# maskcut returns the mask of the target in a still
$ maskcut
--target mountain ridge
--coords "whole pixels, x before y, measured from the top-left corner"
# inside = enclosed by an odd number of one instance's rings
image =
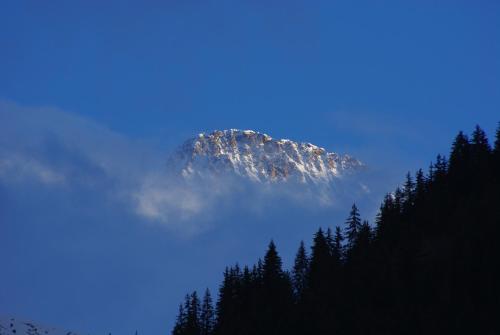
[[[229,129],[201,133],[185,142],[169,157],[167,165],[170,169],[188,179],[198,176],[202,177],[232,173],[249,179],[255,182],[269,183],[294,181],[300,183],[327,184],[345,175],[358,171],[366,166],[360,161],[348,155],[343,155],[333,152],[329,152],[323,148],[307,142],[298,142],[287,139],[275,139],[269,135],[252,130]]]

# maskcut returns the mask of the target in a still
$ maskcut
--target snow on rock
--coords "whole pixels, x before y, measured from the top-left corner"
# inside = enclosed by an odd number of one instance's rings
[[[287,139],[274,139],[269,135],[250,130],[228,129],[230,130],[217,130],[211,133],[200,133],[197,137],[187,140],[169,159],[169,168],[188,179],[195,176],[202,177],[233,173],[257,182],[269,183],[276,182],[296,181],[302,183],[324,184],[360,169],[364,166],[360,161],[347,155],[340,155],[326,150],[310,143],[300,143]]]
[[[20,320],[16,318],[8,317],[0,317],[0,335],[78,335],[72,332],[59,329],[53,327],[43,326],[32,321]]]

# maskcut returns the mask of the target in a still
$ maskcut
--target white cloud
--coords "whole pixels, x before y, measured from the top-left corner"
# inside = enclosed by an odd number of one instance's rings
[[[187,181],[167,175],[164,162],[168,152],[156,149],[146,143],[128,138],[90,120],[54,108],[27,108],[0,102],[0,183],[9,184],[35,181],[48,187],[61,186],[60,192],[81,192],[109,200],[144,221],[158,224],[173,232],[189,236],[195,235],[211,228],[227,213],[232,211],[245,214],[260,215],[277,203],[313,211],[329,208],[343,209],[344,205],[352,200],[351,183],[346,181],[339,182],[334,195],[329,188],[306,189],[299,185],[266,185],[230,178],[226,176],[206,181],[195,180]]]
[[[32,158],[20,156],[21,155],[13,155],[15,156],[0,158],[0,178],[5,182],[20,182],[29,179],[37,181],[46,184],[63,184],[65,181],[65,176],[46,165]]]

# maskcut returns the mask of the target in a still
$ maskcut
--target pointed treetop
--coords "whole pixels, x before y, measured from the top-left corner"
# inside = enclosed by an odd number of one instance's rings
[[[361,222],[359,210],[355,204],[353,204],[349,215],[346,221],[346,234],[349,248],[350,247],[354,245],[352,244],[354,244],[358,234],[361,227]]]
[[[301,298],[307,283],[307,275],[309,266],[309,262],[304,243],[302,240],[301,242],[296,255],[292,272],[292,280],[294,293],[296,298],[299,299]]]
[[[275,245],[273,240],[271,240],[264,258],[263,270],[263,274],[264,280],[278,277],[282,277],[283,273],[282,266],[282,261],[276,249],[276,245]]]
[[[342,260],[343,256],[343,244],[344,236],[343,236],[341,228],[338,226],[336,226],[332,253],[333,255],[336,259],[338,261]]]
[[[491,150],[490,144],[489,144],[486,133],[478,126],[480,125],[476,125],[474,132],[472,134],[471,145],[472,143],[473,151],[476,153],[489,153]]]
[[[424,174],[422,169],[419,169],[416,174],[415,179],[415,191],[418,198],[425,190],[426,182]]]
[[[404,199],[407,203],[407,205],[411,205],[411,203],[413,200],[415,189],[415,184],[411,175],[409,171],[406,176],[405,185],[404,183],[403,190]]]
[[[450,155],[450,167],[455,167],[459,165],[465,161],[468,157],[470,148],[470,143],[468,138],[461,130],[456,137],[452,145],[452,149]]]
[[[326,237],[324,234],[322,229],[320,228],[314,236],[313,243],[312,248],[311,246],[312,251],[311,260],[312,263],[320,259],[327,258],[330,256],[330,248]]]

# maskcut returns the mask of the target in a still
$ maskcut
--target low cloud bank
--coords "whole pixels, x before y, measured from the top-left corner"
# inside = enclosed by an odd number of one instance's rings
[[[72,193],[82,190],[116,204],[122,204],[121,208],[145,222],[156,223],[175,233],[187,236],[195,235],[213,228],[227,212],[259,215],[279,203],[303,208],[307,211],[316,211],[328,209],[345,211],[352,201],[369,198],[375,195],[367,186],[370,182],[357,175],[341,179],[332,188],[320,186],[309,187],[299,184],[263,184],[252,182],[233,176],[228,176],[206,180],[185,180],[177,176],[169,175],[165,165],[168,153],[143,142],[131,139],[85,118],[53,108],[36,108],[22,107],[11,103],[0,102],[0,182],[3,186],[0,192],[16,192],[16,185],[37,185],[36,192],[44,192],[40,185],[52,191]]]

